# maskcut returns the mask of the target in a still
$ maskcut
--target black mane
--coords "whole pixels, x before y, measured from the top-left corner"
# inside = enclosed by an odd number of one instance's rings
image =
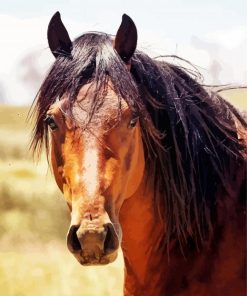
[[[96,108],[104,98],[102,90],[110,79],[119,98],[124,99],[130,107],[140,118],[143,140],[145,148],[146,169],[149,176],[153,176],[155,192],[155,204],[162,219],[165,219],[167,227],[167,239],[177,237],[182,244],[189,236],[199,241],[205,237],[216,217],[215,206],[218,188],[225,188],[225,173],[229,171],[233,165],[236,167],[242,165],[242,144],[238,139],[234,119],[238,119],[239,123],[246,127],[246,124],[237,111],[217,94],[208,92],[192,77],[183,69],[170,63],[152,58],[140,51],[136,51],[131,61],[131,72],[127,70],[126,66],[112,47],[112,37],[106,34],[93,32],[82,35],[74,41],[71,57],[62,56],[57,58],[41,87],[35,102],[36,123],[32,145],[33,149],[39,151],[44,143],[48,149],[48,134],[47,127],[43,122],[47,111],[52,104],[66,93],[69,97],[72,106],[82,85],[89,81],[95,81],[98,91],[92,99],[92,105],[89,111],[91,118]]]

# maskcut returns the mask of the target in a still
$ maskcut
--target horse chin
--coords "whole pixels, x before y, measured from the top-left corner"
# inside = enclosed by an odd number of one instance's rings
[[[84,266],[89,266],[102,265],[106,265],[111,263],[115,261],[118,255],[118,250],[116,250],[110,254],[104,255],[98,258],[97,258],[94,256],[84,256],[80,254],[74,254],[74,255],[80,264]]]

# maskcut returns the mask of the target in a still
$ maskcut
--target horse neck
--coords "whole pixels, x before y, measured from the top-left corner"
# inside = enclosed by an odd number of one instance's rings
[[[146,178],[144,178],[139,188],[135,194],[124,202],[120,212],[120,222],[123,233],[122,247],[125,265],[125,296],[130,295],[161,295],[164,288],[164,278],[166,270],[166,264],[167,260],[166,253],[163,246],[165,227],[163,223],[158,219],[153,206],[153,188],[149,185],[145,185]]]

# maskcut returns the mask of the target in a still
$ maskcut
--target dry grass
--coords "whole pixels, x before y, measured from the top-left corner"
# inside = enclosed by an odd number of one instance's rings
[[[108,295],[118,296],[122,295],[122,273],[120,272],[122,264],[120,255],[118,260],[111,265],[100,267],[81,267],[67,251],[67,249],[56,242],[53,242],[39,250],[35,248],[31,245],[30,249],[27,248],[21,252],[0,252],[0,287],[1,295],[8,296],[16,295],[21,296],[27,296],[31,295],[40,296],[46,295],[53,296],[99,296],[110,296]]]
[[[240,110],[247,110],[247,88],[243,89],[234,89],[225,91],[220,94],[224,97],[224,98],[230,102]]]

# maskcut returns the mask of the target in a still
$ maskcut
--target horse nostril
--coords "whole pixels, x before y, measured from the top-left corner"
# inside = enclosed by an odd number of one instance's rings
[[[114,229],[112,224],[109,223],[105,225],[106,232],[107,230],[106,237],[104,243],[104,250],[106,254],[108,254],[114,251],[118,248],[119,244],[118,236],[117,235]]]
[[[72,252],[80,251],[81,250],[81,246],[77,236],[77,231],[79,227],[79,226],[74,225],[72,226],[71,226],[67,236],[67,243],[68,249]]]

